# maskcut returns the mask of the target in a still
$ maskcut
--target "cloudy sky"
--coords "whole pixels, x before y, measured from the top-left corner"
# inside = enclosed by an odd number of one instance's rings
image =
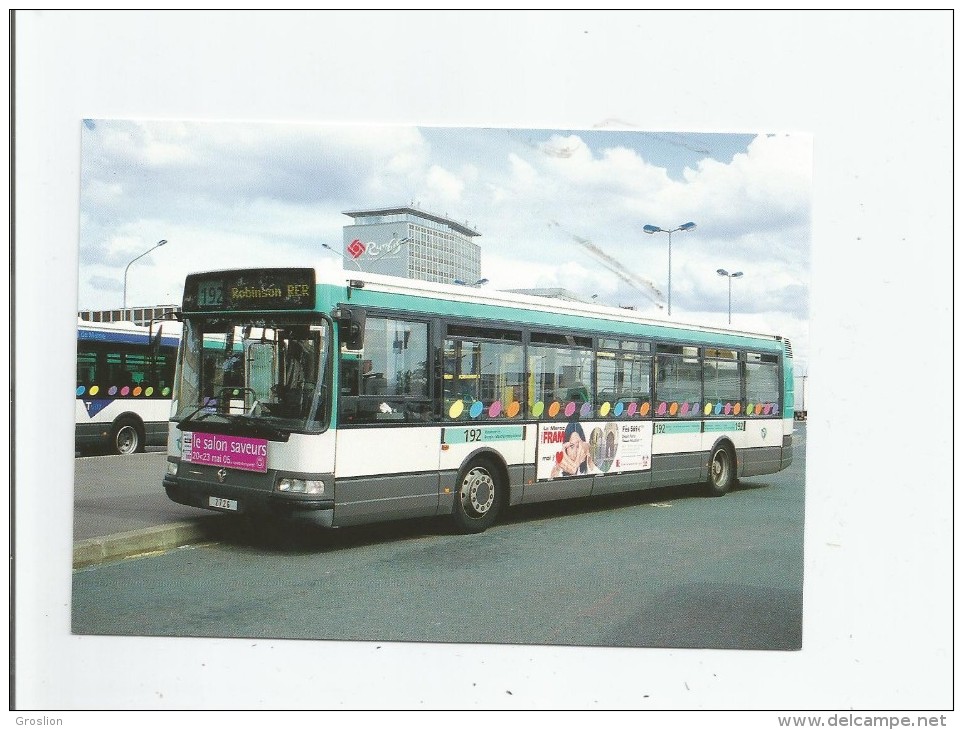
[[[169,243],[131,265],[127,280],[129,306],[178,302],[187,272],[222,267],[311,264],[336,273],[341,260],[320,244],[341,250],[345,210],[416,202],[420,208],[467,222],[481,233],[482,273],[492,288],[561,287],[608,304],[630,305],[656,317],[667,316],[668,240],[666,234],[646,235],[641,229],[646,223],[669,229],[693,220],[697,229],[672,235],[673,319],[725,325],[729,285],[716,269],[745,272],[733,285],[733,326],[790,336],[804,368],[808,330],[812,140],[805,134],[729,134],[644,132],[612,129],[556,130],[201,122],[151,122],[90,118],[83,123],[79,265],[79,308],[111,308],[121,306],[125,265],[163,238]]]

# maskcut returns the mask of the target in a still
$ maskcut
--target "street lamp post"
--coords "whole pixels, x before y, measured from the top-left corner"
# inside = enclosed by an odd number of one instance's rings
[[[321,247],[341,259],[342,263],[342,268],[344,268],[343,264],[345,259],[343,255],[339,253],[327,243],[321,243]],[[352,259],[350,260],[356,267],[359,271],[363,271],[360,265],[356,260]]]
[[[127,309],[127,276],[130,266],[136,261],[149,253],[155,249],[166,244],[168,240],[162,239],[149,249],[133,259],[126,265],[124,275],[123,304],[124,319],[129,320]]]
[[[671,295],[672,281],[671,250],[671,233],[679,231],[687,232],[696,228],[695,222],[687,222],[673,229],[669,230],[653,225],[647,225],[643,226],[643,231],[648,234],[654,234],[658,232],[665,232],[668,236],[668,315],[671,316],[672,312],[672,302]]]
[[[482,278],[472,283],[459,279],[454,279],[453,282],[454,284],[463,286],[480,287],[490,281],[486,278]]]
[[[728,280],[729,285],[728,308],[728,322],[731,326],[731,317],[732,285],[732,279],[743,277],[743,272],[739,271],[730,274],[727,270],[719,268],[721,269],[717,269],[717,274],[726,277]]]

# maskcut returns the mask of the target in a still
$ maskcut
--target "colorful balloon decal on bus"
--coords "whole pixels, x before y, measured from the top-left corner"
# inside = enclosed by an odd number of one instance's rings
[[[606,400],[595,409],[591,403],[566,402],[554,401],[547,405],[540,400],[532,404],[529,417],[539,419],[544,416],[550,419],[563,418],[567,420],[597,418],[648,417],[653,411],[652,407],[648,401],[641,402],[620,400],[614,403]],[[660,418],[684,418],[722,416],[737,417],[744,413],[746,417],[778,415],[778,403],[748,403],[744,409],[740,402],[707,401],[704,405],[696,401],[662,401],[654,408],[654,415]],[[466,402],[460,399],[449,404],[447,415],[450,420],[457,420],[465,417],[476,419],[486,416],[492,419],[504,418],[515,419],[522,413],[522,404],[516,400],[505,405],[500,399],[489,404],[479,401]],[[120,395],[140,396],[141,387],[120,389]],[[99,386],[90,386],[89,395],[96,395]],[[77,388],[78,397],[84,395],[84,385]],[[153,392],[153,388],[149,387],[143,393],[149,397]],[[117,395],[117,389],[115,385],[111,390],[111,395]],[[170,392],[166,387],[163,392],[164,397]]]

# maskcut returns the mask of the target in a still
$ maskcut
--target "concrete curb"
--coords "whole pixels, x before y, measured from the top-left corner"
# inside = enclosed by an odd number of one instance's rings
[[[73,556],[73,569],[81,568],[149,552],[172,549],[211,539],[213,534],[206,519],[168,524],[88,539],[74,543]]]

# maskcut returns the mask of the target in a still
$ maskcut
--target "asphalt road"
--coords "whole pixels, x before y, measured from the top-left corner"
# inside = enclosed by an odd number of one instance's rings
[[[146,453],[81,457],[75,458],[74,506],[73,523],[75,543],[82,540],[188,520],[204,515],[202,511],[175,503],[168,499],[162,485],[166,461],[166,451],[152,450]]]
[[[73,581],[73,632],[84,634],[280,638],[681,648],[798,649],[801,644],[802,608],[805,429],[797,426],[795,464],[783,473],[745,480],[737,490],[722,498],[705,498],[692,488],[671,488],[630,495],[515,508],[485,534],[470,536],[448,534],[442,522],[425,520],[324,532],[284,524],[254,531],[232,521],[213,543],[75,571]]]

